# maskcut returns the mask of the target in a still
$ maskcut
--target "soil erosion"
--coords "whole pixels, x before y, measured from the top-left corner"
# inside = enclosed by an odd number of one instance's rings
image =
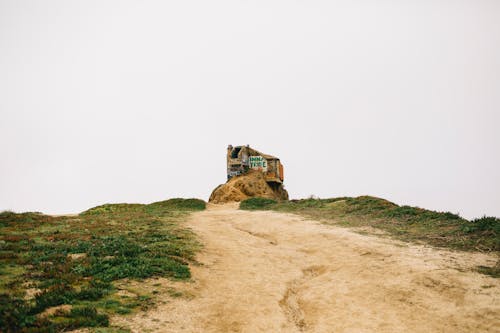
[[[194,214],[188,224],[198,235],[204,246],[198,257],[200,264],[192,267],[193,282],[175,284],[186,296],[177,298],[165,296],[165,302],[147,313],[114,320],[117,325],[121,323],[138,332],[399,332],[500,332],[500,280],[476,273],[471,269],[478,265],[493,265],[496,259],[493,255],[439,250],[419,245],[411,245],[375,235],[362,235],[347,229],[325,225],[293,215],[267,211],[251,212],[237,210],[237,204],[210,205],[208,210]]]

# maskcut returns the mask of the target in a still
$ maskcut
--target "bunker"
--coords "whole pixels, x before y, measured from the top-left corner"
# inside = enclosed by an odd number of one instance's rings
[[[229,145],[227,149],[227,179],[229,180],[232,178],[246,173],[250,170],[258,170],[264,174],[266,182],[270,183],[281,184],[284,182],[284,168],[280,161],[280,159],[274,156],[262,153],[250,147],[249,145],[245,146],[235,146]]]
[[[248,146],[235,146],[229,145],[227,148],[227,182],[216,187],[210,196],[209,202],[219,204],[230,202],[240,202],[246,199],[254,197],[268,198],[278,201],[288,200],[289,196],[284,187],[284,169],[278,157],[264,154]]]

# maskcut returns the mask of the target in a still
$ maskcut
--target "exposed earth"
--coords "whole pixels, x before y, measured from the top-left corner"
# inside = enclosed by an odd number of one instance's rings
[[[192,283],[163,281],[182,291],[183,297],[165,296],[164,303],[147,312],[129,317],[116,317],[112,323],[129,327],[135,332],[407,332],[500,332],[500,280],[476,273],[471,269],[478,265],[493,265],[497,259],[491,255],[443,250],[420,245],[413,245],[375,235],[360,234],[348,229],[326,225],[293,215],[266,211],[251,212],[238,210],[236,204],[209,205],[208,210],[193,214],[188,224],[198,235],[204,246],[198,257],[199,265],[192,266]]]
[[[269,183],[267,182],[263,173],[255,170],[251,170],[244,174],[233,178],[215,188],[210,197],[209,202],[217,204],[235,202],[239,202],[252,197],[258,197],[272,199],[277,201],[288,200],[288,194],[281,183]]]

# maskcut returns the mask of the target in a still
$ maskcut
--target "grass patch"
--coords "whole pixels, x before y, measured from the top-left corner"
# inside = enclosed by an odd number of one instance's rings
[[[245,200],[240,203],[240,209],[249,210],[262,210],[272,206],[278,202],[276,201],[271,199],[256,197],[254,198],[250,198]]]
[[[495,266],[490,267],[486,266],[479,266],[477,267],[477,271],[483,274],[489,275],[496,278],[500,278],[500,260],[498,260]]]
[[[489,275],[495,278],[499,278],[500,276],[500,269],[497,264],[497,266],[491,267],[483,266],[479,266],[477,267],[477,271],[483,274],[488,275]]]
[[[312,198],[299,200],[292,200],[284,202],[269,202],[259,198],[253,198],[241,202],[240,209],[251,210],[255,209],[272,210],[295,213],[307,217],[345,226],[359,227],[368,226],[383,230],[400,239],[411,241],[420,241],[436,246],[464,250],[481,251],[485,252],[500,251],[500,219],[493,217],[483,217],[469,221],[455,214],[448,212],[438,212],[410,206],[401,206],[386,200],[369,196],[355,197],[343,197],[327,199],[316,199]]]
[[[122,279],[142,279],[152,277],[168,277],[174,279],[190,279],[188,263],[193,260],[199,245],[192,234],[180,224],[190,212],[205,209],[205,202],[197,199],[172,199],[147,205],[137,204],[108,204],[92,208],[76,216],[50,216],[39,213],[22,213],[0,212],[0,331],[5,332],[63,331],[80,327],[105,327],[109,325],[108,315],[113,314],[128,314],[135,308],[146,308],[153,303],[148,295],[139,295],[131,299],[117,300],[115,282]],[[45,310],[68,303],[73,308],[68,312],[58,312],[49,316],[40,316]],[[39,290],[32,298],[26,298],[28,288]]]

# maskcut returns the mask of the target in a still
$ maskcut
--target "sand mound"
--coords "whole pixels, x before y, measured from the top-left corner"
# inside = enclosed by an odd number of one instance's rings
[[[260,197],[272,199],[279,201],[284,200],[288,200],[288,194],[282,184],[268,183],[266,181],[263,173],[251,170],[246,174],[232,178],[226,183],[218,186],[212,193],[208,202],[215,203],[239,202],[252,197]]]

